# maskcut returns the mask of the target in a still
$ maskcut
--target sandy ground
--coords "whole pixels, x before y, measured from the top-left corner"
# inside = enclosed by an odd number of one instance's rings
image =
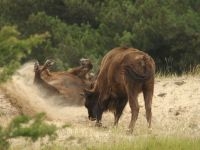
[[[128,103],[119,122],[118,128],[113,128],[113,114],[109,112],[104,113],[102,122],[105,128],[98,128],[94,127],[94,122],[90,122],[87,117],[87,112],[84,106],[77,106],[60,104],[58,98],[43,98],[37,88],[33,86],[33,63],[28,63],[21,68],[12,78],[12,80],[1,86],[0,95],[0,124],[5,125],[13,117],[23,112],[25,114],[32,115],[39,112],[46,112],[48,119],[48,121],[57,125],[58,126],[65,124],[70,124],[70,127],[58,131],[58,137],[57,142],[67,147],[74,146],[83,146],[87,147],[88,143],[106,142],[111,140],[116,141],[123,139],[131,139],[137,136],[148,136],[149,134],[147,127],[147,124],[145,116],[145,111],[142,94],[139,96],[140,110],[139,117],[137,121],[133,135],[127,136],[126,132],[130,119],[130,109]],[[152,108],[153,113],[152,124],[152,130],[151,135],[159,136],[160,135],[173,135],[195,137],[200,137],[200,78],[197,76],[194,77],[190,76],[183,76],[181,77],[157,77],[155,83],[155,89]],[[13,139],[11,148],[26,149],[29,144],[21,139]],[[41,144],[31,144],[31,149],[40,149]],[[16,106],[18,107],[13,107],[11,103]]]

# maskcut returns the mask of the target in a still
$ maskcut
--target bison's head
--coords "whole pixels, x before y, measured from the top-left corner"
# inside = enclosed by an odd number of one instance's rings
[[[96,116],[97,112],[96,113],[97,108],[96,110],[97,104],[97,94],[93,91],[91,91],[86,89],[84,90],[85,102],[85,107],[87,108],[88,112],[88,116],[89,120],[93,121],[96,120]]]

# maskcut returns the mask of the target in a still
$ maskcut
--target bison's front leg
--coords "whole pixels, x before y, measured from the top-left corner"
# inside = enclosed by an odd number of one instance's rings
[[[95,126],[100,127],[102,126],[101,120],[102,118],[103,110],[100,105],[99,103],[96,110],[97,114],[96,112],[97,116],[96,115],[97,120]]]
[[[116,106],[116,111],[114,113],[114,118],[115,118],[114,122],[114,126],[117,126],[120,116],[121,116],[127,102],[127,100],[125,99],[121,99],[119,100],[120,104]]]

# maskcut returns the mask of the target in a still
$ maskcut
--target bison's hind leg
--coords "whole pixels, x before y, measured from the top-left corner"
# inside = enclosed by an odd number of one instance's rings
[[[137,119],[138,118],[139,110],[139,106],[137,96],[138,98],[138,93],[133,91],[133,93],[129,95],[129,99],[128,97],[129,101],[129,104],[131,109],[132,117],[131,115],[131,120],[129,126],[129,132],[132,133]]]
[[[152,114],[152,102],[153,92],[153,88],[144,88],[143,91],[144,100],[145,104],[146,113],[146,117],[148,124],[148,126],[151,130],[151,126]]]

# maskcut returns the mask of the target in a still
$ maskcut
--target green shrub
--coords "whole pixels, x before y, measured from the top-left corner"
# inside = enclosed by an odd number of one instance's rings
[[[25,115],[18,116],[12,120],[8,126],[4,128],[0,126],[0,149],[3,150],[7,150],[9,147],[9,140],[13,138],[22,137],[30,138],[33,141],[35,141],[39,139],[39,138],[48,137],[49,137],[49,140],[53,140],[55,139],[57,135],[56,134],[57,127],[54,125],[50,125],[44,122],[45,116],[44,112],[36,115],[34,117],[30,117]]]
[[[16,27],[12,26],[4,26],[0,31],[0,68],[2,68],[0,74],[0,82],[7,80],[16,70],[20,65],[21,64],[21,60],[27,56],[31,52],[32,48],[44,42],[46,38],[47,36],[48,38],[48,33],[31,35],[29,38],[23,39],[20,37],[20,33],[17,31]]]

